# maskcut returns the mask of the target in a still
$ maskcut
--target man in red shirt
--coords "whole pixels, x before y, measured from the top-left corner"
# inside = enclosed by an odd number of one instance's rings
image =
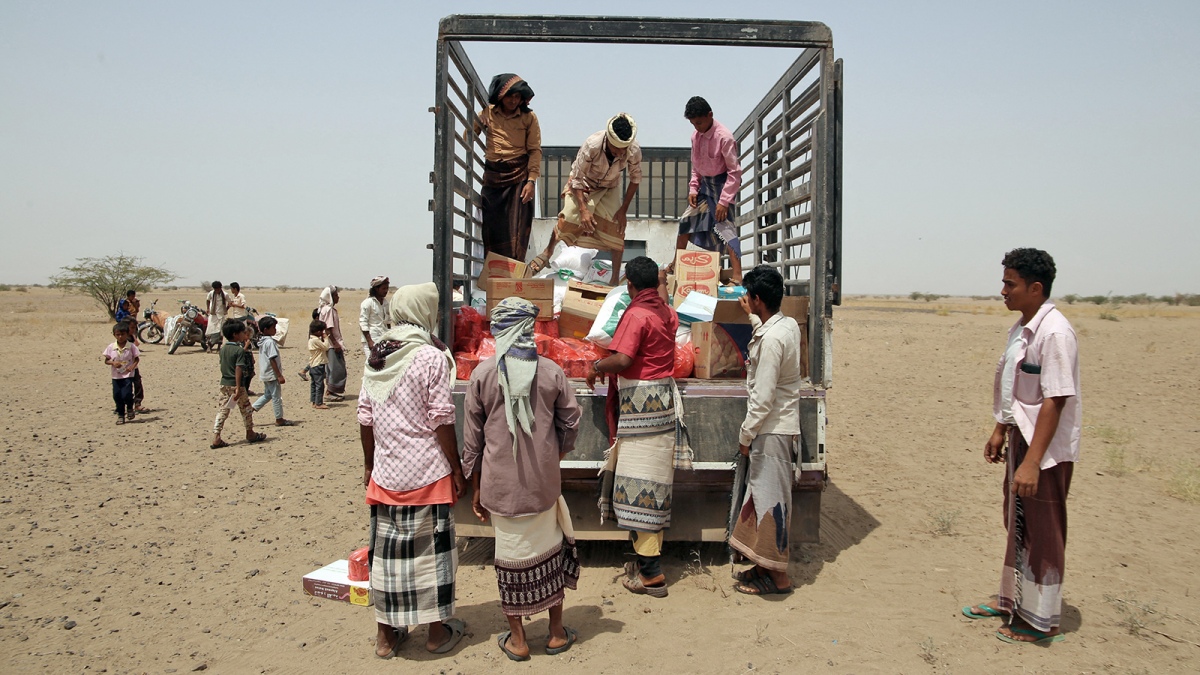
[[[627,563],[624,585],[630,592],[662,598],[668,594],[665,579],[659,563],[664,530],[669,526],[674,468],[691,468],[692,454],[682,422],[682,403],[673,378],[675,338],[679,318],[666,302],[665,278],[654,261],[641,255],[626,264],[626,276],[631,302],[620,319],[610,347],[614,354],[595,362],[587,380],[591,387],[599,374],[615,375],[609,379],[608,405],[613,444],[608,450],[601,478],[600,519],[615,518],[619,527],[629,530],[638,562]]]

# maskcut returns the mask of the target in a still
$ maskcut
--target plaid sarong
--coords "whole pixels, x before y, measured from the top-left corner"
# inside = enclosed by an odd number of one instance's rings
[[[370,580],[377,622],[396,627],[431,623],[450,618],[454,612],[457,559],[454,520],[451,505],[396,506],[377,504],[370,506],[370,535],[369,552]]]
[[[715,217],[717,204],[727,178],[727,172],[714,176],[701,176],[698,192],[698,203],[696,207],[689,206],[680,217],[678,235],[689,235],[689,241],[706,250],[713,251],[720,251],[722,245],[729,246],[735,256],[741,256],[741,245],[737,227],[734,223],[734,206],[729,207],[726,220],[717,223]]]

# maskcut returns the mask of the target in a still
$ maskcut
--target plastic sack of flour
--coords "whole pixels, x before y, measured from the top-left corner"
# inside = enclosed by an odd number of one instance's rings
[[[603,347],[607,347],[610,345],[618,323],[625,310],[631,301],[625,285],[615,287],[608,293],[586,338],[587,340]]]

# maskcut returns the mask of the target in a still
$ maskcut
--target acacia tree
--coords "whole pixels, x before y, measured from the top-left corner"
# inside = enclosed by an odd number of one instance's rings
[[[163,268],[143,265],[144,258],[121,253],[100,258],[78,258],[75,265],[61,267],[61,273],[50,278],[55,286],[80,292],[92,298],[107,311],[110,319],[115,317],[118,302],[128,290],[146,291],[157,285],[167,284],[177,278],[174,273]]]

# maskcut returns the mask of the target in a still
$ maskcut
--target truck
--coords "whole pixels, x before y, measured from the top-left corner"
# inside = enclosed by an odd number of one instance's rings
[[[485,139],[474,131],[474,121],[487,102],[486,86],[467,55],[466,46],[473,42],[592,43],[790,48],[799,54],[733,133],[739,144],[744,180],[735,207],[744,270],[765,263],[783,274],[786,295],[808,297],[807,316],[799,319],[807,329],[808,376],[801,397],[802,454],[793,488],[792,541],[819,542],[821,496],[827,481],[826,392],[832,384],[832,308],[840,303],[841,227],[842,61],[834,57],[831,29],[819,22],[623,17],[452,15],[441,20],[436,50],[435,151],[430,210],[433,214],[433,279],[441,293],[440,338],[453,345],[453,284],[460,281],[467,303],[476,294],[483,253],[479,212]],[[693,471],[675,471],[671,528],[666,533],[667,540],[725,542],[740,505],[738,431],[745,414],[747,393],[744,379],[679,379],[695,462]],[[643,147],[643,181],[629,212],[625,260],[643,252],[660,261],[672,259],[677,218],[686,206],[690,168],[690,148]],[[575,451],[562,462],[563,489],[578,539],[625,539],[629,534],[598,518],[598,473],[609,438],[605,414],[605,388],[590,389],[580,380],[574,382],[583,417]],[[539,207],[529,252],[539,251],[561,207],[560,194],[578,146],[543,146],[543,168],[538,183]],[[491,526],[478,522],[464,499],[455,514],[459,536],[491,536]],[[466,383],[459,381],[453,391],[461,419]]]

